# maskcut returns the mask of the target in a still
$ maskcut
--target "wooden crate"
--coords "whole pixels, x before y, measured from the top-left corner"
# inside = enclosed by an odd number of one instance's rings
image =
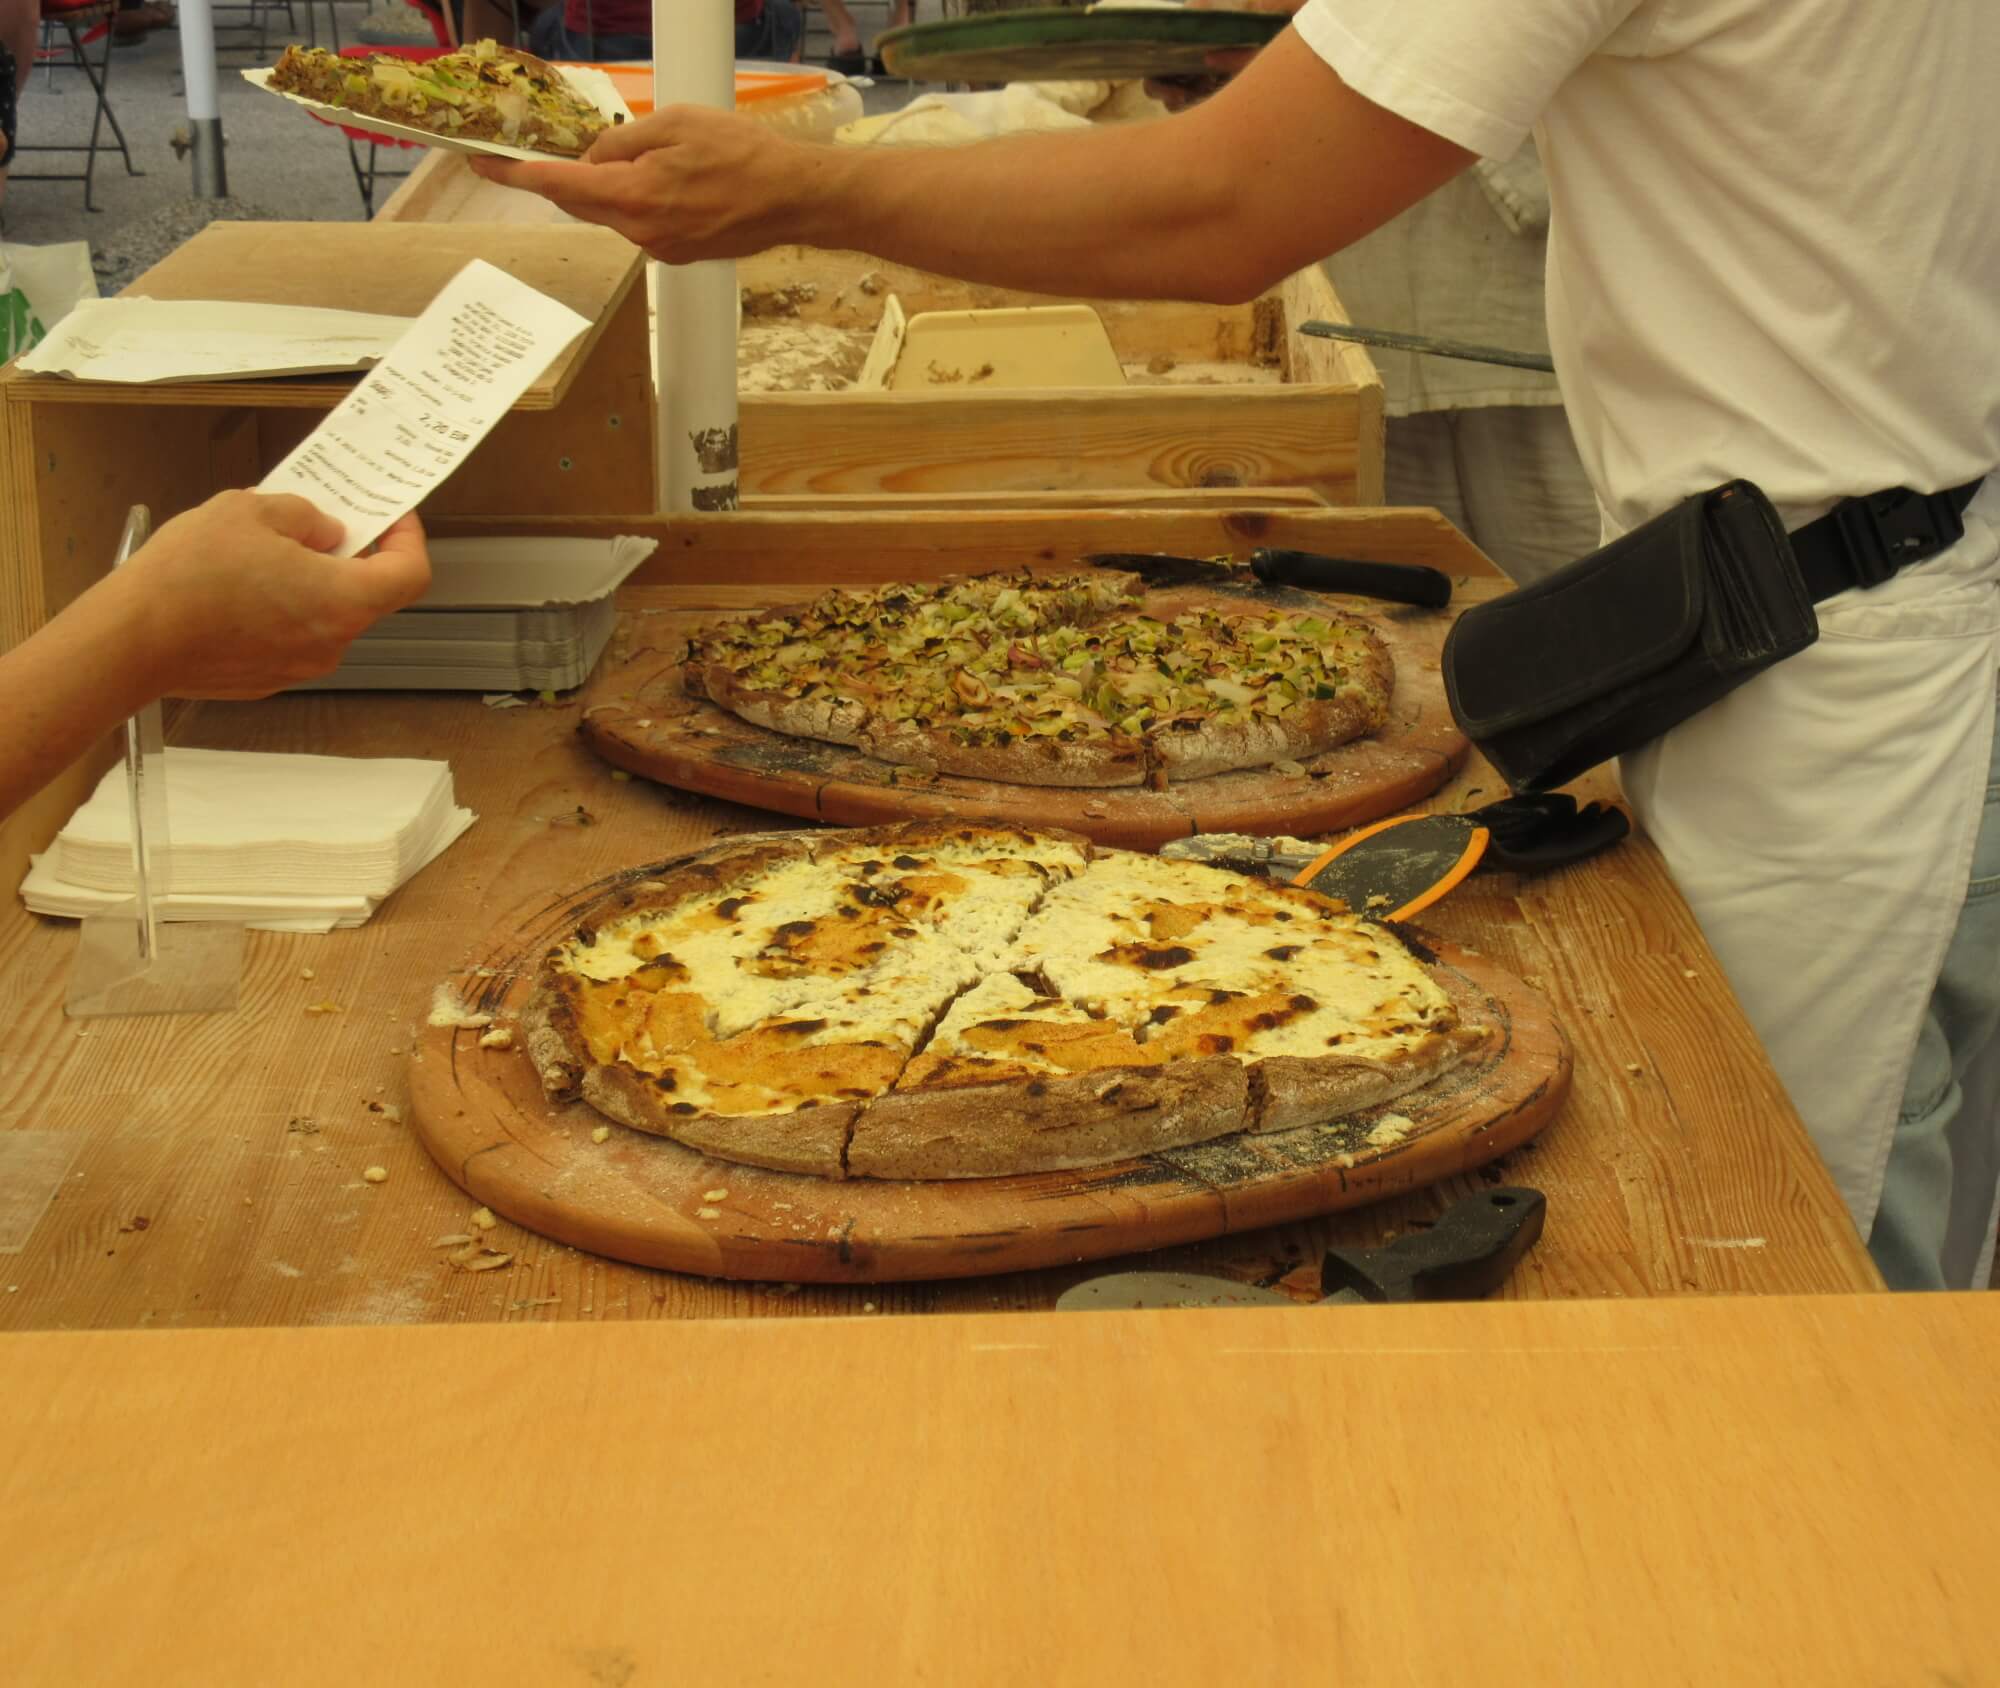
[[[467,261],[482,257],[584,314],[593,326],[551,365],[423,509],[427,520],[504,513],[536,517],[577,511],[654,509],[654,416],[641,259],[620,236],[588,227],[510,229],[336,224],[215,223],[139,279],[132,290],[151,297],[298,304],[416,316]],[[130,506],[147,504],[157,524],[227,488],[254,485],[349,392],[354,376],[136,386],[29,375],[12,366],[0,370],[0,650],[26,638],[108,570]],[[0,826],[0,879],[8,888],[119,752],[108,739]]]
[[[1301,335],[1297,324],[1312,319],[1346,320],[1344,310],[1320,267],[1311,265],[1249,304],[1234,307],[1174,302],[1093,301],[1123,362],[1142,371],[1150,363],[1220,366],[1215,384],[1135,385],[1126,388],[983,392],[960,386],[913,392],[744,392],[740,397],[741,485],[745,501],[838,508],[847,499],[924,501],[964,494],[1018,501],[1223,489],[1305,488],[1330,505],[1377,505],[1383,498],[1383,388],[1373,365],[1360,347]],[[1036,294],[966,284],[858,255],[790,246],[739,262],[738,275],[753,312],[780,309],[803,323],[871,331],[892,292],[909,312],[1057,302]]]

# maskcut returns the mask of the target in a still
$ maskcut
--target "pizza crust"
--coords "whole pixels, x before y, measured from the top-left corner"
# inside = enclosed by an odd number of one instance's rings
[[[1070,1170],[1210,1140],[1241,1129],[1250,1105],[1248,1069],[1234,1060],[1212,1059],[1003,1083],[895,1091],[862,1107],[845,1160],[850,1175],[890,1179],[958,1179]]]

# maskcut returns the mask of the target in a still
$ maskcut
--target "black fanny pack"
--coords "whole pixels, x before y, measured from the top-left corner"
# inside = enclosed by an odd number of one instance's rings
[[[1446,638],[1442,669],[1450,707],[1460,726],[1516,792],[1545,791],[1654,738],[1818,637],[1814,603],[1856,586],[1872,586],[1946,549],[1963,535],[1961,516],[1981,482],[1926,496],[1900,489],[1846,501],[1789,536],[1767,497],[1749,481],[1734,481],[1695,496],[1535,584],[1465,611]]]

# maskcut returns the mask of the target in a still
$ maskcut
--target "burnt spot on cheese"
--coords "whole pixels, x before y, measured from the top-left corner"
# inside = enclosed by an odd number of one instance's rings
[[[1318,1006],[1316,999],[1304,994],[1293,995],[1289,1000],[1289,1007],[1301,1014],[1313,1012]]]
[[[1328,1036],[1325,1041],[1328,1047],[1338,1046],[1345,1041],[1345,1034],[1340,1033],[1336,1033]]]
[[[791,940],[809,936],[816,928],[816,922],[810,918],[784,922],[775,929],[774,936],[780,939]]]
[[[1153,1009],[1148,1018],[1148,1023],[1154,1025],[1162,1025],[1175,1018],[1181,1012],[1176,1005],[1163,1005]]]
[[[909,888],[899,885],[880,888],[863,881],[850,889],[859,903],[878,908],[893,908],[898,902],[909,894]]]
[[[811,1035],[826,1029],[829,1023],[825,1018],[781,1021],[774,1024],[771,1029],[788,1035],[803,1036]]]
[[[1093,1003],[1084,1004],[1084,1012],[1087,1018],[1098,1021],[1108,1019],[1108,1012],[1101,1004]]]
[[[1013,1017],[1003,1017],[982,1021],[977,1023],[981,1028],[1002,1031],[1015,1029],[1025,1023],[1022,1019]]]
[[[698,1113],[699,1109],[696,1104],[684,1101],[671,1104],[671,1112],[684,1115]]]
[[[666,1093],[671,1093],[678,1089],[676,1076],[671,1072],[663,1072],[654,1076],[652,1081],[656,1088]]]
[[[1150,971],[1163,971],[1191,964],[1195,958],[1194,951],[1183,944],[1161,945],[1144,942],[1133,942],[1114,946],[1099,953],[1096,959],[1109,962],[1120,962]]]
[[[733,896],[724,899],[718,904],[715,911],[718,917],[727,920],[734,920],[742,908],[753,899],[747,896]]]
[[[1218,1004],[1233,1000],[1245,994],[1240,991],[1217,987],[1210,989],[1207,993],[1207,998],[1210,1004]]]
[[[900,870],[908,871],[920,868],[922,864],[918,859],[907,854],[903,854],[892,858],[891,865]]]
[[[1278,922],[1290,922],[1293,918],[1292,914],[1284,910],[1274,910],[1271,917]]]
[[[1297,955],[1303,946],[1299,945],[1277,945],[1263,952],[1266,957],[1282,962],[1291,960]]]
[[[591,926],[584,924],[577,927],[574,935],[576,942],[586,947],[596,943],[597,931]]]
[[[881,871],[883,864],[876,860],[868,860],[859,864],[859,872],[865,876],[871,876]]]
[[[1202,1054],[1227,1054],[1235,1048],[1235,1038],[1225,1034],[1202,1034],[1197,1041],[1197,1046]]]

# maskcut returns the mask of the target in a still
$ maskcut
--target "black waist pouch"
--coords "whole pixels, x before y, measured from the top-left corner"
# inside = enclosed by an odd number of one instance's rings
[[[1548,791],[1609,758],[1649,742],[1818,636],[1812,601],[1778,515],[1758,487],[1736,480],[1694,497],[1535,584],[1468,610],[1457,620],[1444,645],[1442,674],[1456,721],[1514,790]]]

